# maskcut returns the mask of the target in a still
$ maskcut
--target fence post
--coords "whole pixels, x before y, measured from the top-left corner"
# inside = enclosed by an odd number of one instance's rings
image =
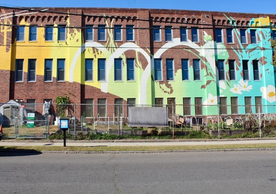
[[[76,104],[74,104],[74,139],[76,139]]]
[[[220,109],[220,103],[218,103],[218,140],[220,137],[220,132],[219,128],[220,120],[219,122]]]
[[[262,137],[261,124],[260,111],[260,106],[258,106],[259,122],[259,133],[260,139]]]

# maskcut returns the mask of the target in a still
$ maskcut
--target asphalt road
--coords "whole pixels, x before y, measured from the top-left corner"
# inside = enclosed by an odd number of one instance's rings
[[[50,194],[57,193],[75,194],[76,193],[103,193],[107,194],[126,193],[134,194],[145,193],[185,193],[194,194],[198,193],[211,194],[241,194],[276,193],[276,151],[262,151],[258,152],[252,151],[246,152],[204,152],[152,154],[93,154],[89,155],[81,154],[38,154],[30,155],[12,154],[0,155],[0,194],[13,193],[33,193],[37,194],[44,193]]]

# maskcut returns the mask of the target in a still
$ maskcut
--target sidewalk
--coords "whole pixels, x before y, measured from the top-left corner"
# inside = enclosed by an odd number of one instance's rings
[[[66,142],[66,146],[83,146],[87,147],[106,146],[128,146],[126,147],[135,146],[179,146],[184,145],[182,146],[189,145],[226,145],[249,144],[258,144],[275,143],[276,145],[276,139],[247,139],[243,140],[239,139],[233,140],[225,139],[227,140],[200,140],[196,139],[198,140],[176,140],[158,141],[160,140],[153,141],[155,140],[147,141],[134,141],[136,140],[130,141],[132,140],[126,141],[122,140],[110,141],[77,141],[67,140]],[[1,141],[0,142],[0,146],[63,146],[63,141],[61,140],[49,141],[51,140],[40,140],[36,141],[28,140],[3,140]]]

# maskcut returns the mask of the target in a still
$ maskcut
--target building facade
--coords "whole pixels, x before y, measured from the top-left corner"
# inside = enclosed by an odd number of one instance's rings
[[[52,100],[55,104],[56,96],[68,96],[72,103],[94,104],[90,110],[81,110],[77,112],[77,117],[86,112],[86,116],[112,116],[116,112],[114,106],[118,105],[155,106],[169,105],[169,113],[183,115],[205,115],[255,113],[259,111],[265,113],[275,113],[276,100],[275,95],[275,72],[272,64],[274,51],[271,46],[271,39],[276,40],[276,15],[177,10],[86,8],[16,8],[0,7],[0,102],[6,102],[12,99],[16,99],[31,103],[42,103],[46,100]],[[127,113],[126,108],[120,111],[125,117]],[[113,107],[107,104],[115,104]]]

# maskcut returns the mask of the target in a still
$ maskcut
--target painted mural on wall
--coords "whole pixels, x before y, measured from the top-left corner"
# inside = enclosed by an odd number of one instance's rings
[[[39,56],[37,64],[44,64],[44,59],[49,58],[57,59],[62,58],[66,58],[66,73],[65,80],[69,82],[75,82],[98,88],[104,93],[110,93],[126,100],[128,98],[136,98],[136,104],[152,104],[154,97],[163,98],[165,105],[167,98],[175,98],[177,104],[183,104],[183,97],[191,97],[191,104],[194,104],[194,97],[202,97],[203,106],[209,108],[203,108],[203,114],[217,114],[217,108],[211,106],[219,103],[219,97],[227,97],[227,105],[231,104],[230,97],[238,97],[238,105],[244,105],[244,97],[252,97],[252,105],[255,105],[255,97],[262,97],[262,105],[276,105],[274,77],[274,70],[272,65],[272,56],[270,40],[271,38],[271,32],[269,28],[257,28],[263,26],[267,26],[270,22],[269,18],[253,18],[250,22],[250,28],[246,28],[249,35],[251,29],[256,29],[256,35],[259,41],[255,44],[246,44],[246,48],[240,41],[240,33],[239,28],[235,28],[234,18],[224,15],[232,24],[234,35],[238,41],[230,49],[223,43],[216,43],[213,37],[204,31],[203,37],[204,41],[204,45],[199,45],[189,40],[182,42],[179,37],[175,37],[172,41],[166,43],[157,51],[151,56],[149,50],[142,48],[135,42],[127,42],[119,46],[114,41],[112,29],[107,29],[107,41],[103,43],[94,41],[82,43],[82,32],[78,29],[70,28],[67,32],[67,37],[66,41],[61,42],[55,39],[51,42],[45,42],[44,37],[44,29],[42,24],[38,27],[37,38],[37,42],[13,42],[16,46],[16,58],[27,60],[35,56]],[[162,54],[168,50],[178,46],[185,46],[184,50],[200,60],[201,64],[201,81],[192,81],[193,67],[189,66],[190,81],[182,81],[182,74],[181,69],[175,69],[174,81],[169,81],[162,83],[157,81],[153,81],[151,77],[154,75],[153,62],[153,58],[162,58]],[[10,62],[13,64],[11,70],[5,61],[10,61],[11,51],[9,40],[7,34],[11,32],[11,17],[8,17],[10,13],[2,12],[0,23],[6,25],[1,25],[0,34],[2,36],[0,44],[0,55],[1,53],[0,66],[1,70],[10,70],[14,71],[14,59]],[[123,58],[123,68],[126,68],[126,56],[124,53],[130,50],[136,51],[135,68],[135,81],[131,82],[126,82],[126,70],[123,71],[123,81],[119,83],[114,81],[114,58]],[[243,60],[247,60],[250,66],[255,59],[259,61],[260,78],[257,82],[252,79],[253,74],[251,66],[250,80],[244,80],[243,70],[242,66]],[[84,74],[84,58],[94,58],[94,64],[93,74],[94,80],[89,82],[85,81]],[[230,80],[229,75],[229,52],[234,52],[239,60],[236,60],[236,80]],[[106,58],[106,80],[101,82],[97,80],[98,65],[96,61],[100,58]],[[226,74],[224,80],[217,80],[216,60],[224,60]],[[37,75],[44,76],[44,65],[37,65]],[[139,53],[146,59],[147,65],[143,67],[137,53]],[[183,115],[183,106],[176,106],[176,113]],[[265,106],[262,112],[274,112],[273,108]],[[53,76],[57,75],[56,68],[56,63],[54,63],[53,72]],[[106,27],[112,27],[114,22],[106,22]],[[28,26],[28,22],[22,20],[20,24]],[[244,113],[244,107],[239,107],[239,113]],[[70,26],[70,16],[68,15],[67,21],[67,26]],[[28,71],[27,65],[24,65],[24,72]],[[152,93],[152,85],[154,85],[155,91]],[[57,33],[56,27],[54,32],[55,38]],[[28,49],[24,48],[24,45],[29,45]],[[42,47],[45,43],[48,47]],[[192,108],[192,114],[194,114],[194,109]],[[25,33],[28,34],[28,27]],[[15,13],[19,15],[22,13]]]

